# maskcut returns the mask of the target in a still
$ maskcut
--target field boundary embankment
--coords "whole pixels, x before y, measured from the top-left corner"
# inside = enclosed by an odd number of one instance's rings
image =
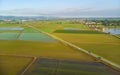
[[[103,57],[96,54],[88,51],[73,44],[64,40],[53,35],[42,31],[32,26],[27,26],[33,28],[39,31],[40,32],[41,32],[47,35],[52,37],[57,40],[65,44],[69,45],[69,46],[74,48],[87,54],[95,58],[105,64],[118,71],[120,71],[120,65],[110,61],[104,58]]]

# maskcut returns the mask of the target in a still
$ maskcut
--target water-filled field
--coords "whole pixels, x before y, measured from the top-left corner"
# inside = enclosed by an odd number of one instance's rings
[[[103,30],[104,32],[114,34],[120,34],[120,28],[107,28]]]
[[[54,41],[56,40],[47,35],[42,33],[22,33],[19,39],[22,40],[27,40],[40,41],[38,40],[43,41]]]
[[[56,40],[52,38],[47,35],[40,32],[36,30],[31,28],[26,27],[24,28],[0,28],[0,33],[1,31],[0,35],[0,39],[7,40],[25,40],[32,41],[30,40],[35,41],[56,41]]]
[[[25,28],[14,27],[8,28],[10,27],[5,27],[3,28],[4,27],[0,28],[0,30],[23,30]]]
[[[14,32],[2,32],[4,33],[0,33],[0,39],[9,40],[17,40],[19,38],[17,38],[19,34],[20,33]]]
[[[24,75],[99,75],[97,74],[102,75],[118,75],[117,72],[111,69],[103,64],[99,62],[92,62],[80,61],[64,60],[49,59],[45,58],[38,58],[30,68]]]

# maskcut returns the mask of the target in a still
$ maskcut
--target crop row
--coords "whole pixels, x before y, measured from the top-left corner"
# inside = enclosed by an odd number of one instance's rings
[[[116,75],[118,74],[114,71],[110,69],[110,68],[99,62],[93,62],[79,61],[63,60],[50,59],[44,58],[40,58],[36,60],[36,61],[33,65],[25,74],[26,75],[99,75],[97,74],[104,75]]]
[[[99,31],[93,30],[57,30],[53,32],[58,33],[72,33],[85,34],[104,34],[104,33]]]

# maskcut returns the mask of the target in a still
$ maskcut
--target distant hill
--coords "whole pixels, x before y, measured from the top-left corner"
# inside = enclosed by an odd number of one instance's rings
[[[21,19],[27,20],[40,19],[45,19],[47,17],[41,16],[0,16],[0,20],[4,19],[13,20],[23,20]]]
[[[74,17],[64,17],[60,16],[62,17],[50,16],[0,16],[0,20],[35,20],[48,19],[70,19],[68,20],[75,19],[81,19],[94,20],[104,20],[108,19],[115,20],[120,20],[120,17],[76,17],[78,18]]]

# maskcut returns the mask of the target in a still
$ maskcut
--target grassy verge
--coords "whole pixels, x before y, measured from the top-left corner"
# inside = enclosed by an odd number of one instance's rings
[[[118,34],[116,35],[120,37],[120,34]]]

